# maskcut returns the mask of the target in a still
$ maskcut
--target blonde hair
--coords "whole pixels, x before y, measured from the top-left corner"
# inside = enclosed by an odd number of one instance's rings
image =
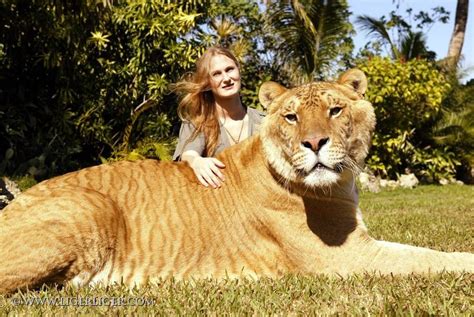
[[[239,69],[239,64],[237,59],[228,49],[221,47],[209,47],[203,54],[196,63],[196,68],[195,72],[186,76],[172,87],[175,92],[182,96],[178,106],[178,114],[181,119],[189,121],[195,126],[196,130],[187,142],[194,140],[200,133],[204,133],[205,143],[205,148],[203,156],[214,156],[217,145],[220,131],[218,117],[215,105],[215,101],[210,86],[210,66],[211,58],[217,55],[223,55],[233,60]]]

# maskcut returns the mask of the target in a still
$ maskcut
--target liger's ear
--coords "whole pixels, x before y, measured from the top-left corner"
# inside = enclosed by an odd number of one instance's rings
[[[365,75],[361,70],[354,68],[347,71],[340,76],[338,80],[338,83],[346,86],[350,88],[356,92],[362,97],[365,93],[367,89],[367,79]]]
[[[273,100],[282,94],[287,91],[287,88],[275,82],[270,81],[262,84],[259,91],[259,100],[262,105],[266,110],[270,104],[271,104]]]
[[[353,131],[349,139],[350,148],[349,146],[349,155],[361,166],[368,153],[370,147],[371,139],[376,123],[376,119],[374,109],[371,103],[365,100],[358,100],[351,106],[352,122]]]

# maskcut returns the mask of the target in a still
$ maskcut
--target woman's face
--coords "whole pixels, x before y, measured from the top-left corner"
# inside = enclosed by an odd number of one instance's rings
[[[211,58],[210,63],[210,81],[211,89],[213,94],[216,99],[227,98],[235,97],[239,92],[241,86],[240,77],[240,72],[238,67],[235,62],[231,59],[224,55],[216,55]]]

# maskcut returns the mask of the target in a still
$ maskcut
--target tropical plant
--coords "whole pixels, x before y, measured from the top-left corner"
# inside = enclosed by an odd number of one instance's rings
[[[110,2],[52,2],[15,0],[0,3],[0,87],[0,173],[17,174],[29,174],[42,178],[98,162],[100,156],[123,155],[132,150],[139,140],[166,144],[176,118],[174,96],[170,95],[167,88],[169,83],[175,81],[193,65],[203,46],[189,35],[205,15],[208,2],[198,0],[182,3],[156,0],[152,1]],[[146,106],[135,109],[146,100]]]
[[[89,62],[89,48],[87,44],[92,33],[110,17],[110,8],[107,3],[84,2],[2,1],[0,5],[0,40],[2,52],[0,62],[0,173],[30,174],[40,178],[77,168],[82,164],[88,164],[92,161],[86,153],[92,150],[95,146],[85,144],[79,135],[74,121],[78,114],[79,107],[87,102],[93,105],[94,96],[101,90],[95,84],[95,76]],[[102,126],[96,130],[97,139],[102,140],[109,128]]]
[[[359,25],[361,29],[374,38],[374,42],[376,50],[380,43],[387,48],[392,59],[398,59],[409,60],[415,58],[424,58],[430,60],[436,60],[436,54],[428,49],[426,42],[426,34],[435,22],[447,23],[450,14],[442,7],[437,7],[432,9],[431,13],[420,11],[418,14],[412,15],[412,9],[408,9],[406,12],[408,16],[404,18],[395,11],[391,11],[388,18],[384,16],[378,19],[367,15],[361,15],[357,17],[355,22]]]
[[[461,56],[462,49],[463,47],[465,34],[467,23],[469,8],[469,0],[458,0],[457,3],[456,13],[453,32],[449,45],[447,58],[448,60],[448,64],[452,67],[457,65]]]
[[[268,17],[267,32],[277,36],[275,49],[277,62],[282,71],[286,73],[293,83],[297,84],[327,77],[336,73],[348,63],[353,47],[351,36],[352,32],[352,26],[348,20],[350,14],[348,8],[347,1],[343,0],[328,1],[322,0],[292,0],[290,1],[272,1],[267,10]]]
[[[456,177],[464,182],[473,183],[472,168],[474,165],[474,81],[463,85],[458,82],[457,78],[453,78],[450,82],[452,87],[448,95],[444,100],[442,105],[441,112],[432,125],[428,135],[432,137],[433,143],[445,147],[449,147],[452,151],[456,153],[457,159],[462,163],[456,167]]]
[[[162,149],[173,142],[169,139],[173,125],[177,123],[175,97],[169,93],[169,84],[178,80],[182,74],[191,69],[203,48],[202,44],[191,35],[200,21],[206,14],[205,1],[195,1],[182,4],[163,1],[134,1],[125,3],[120,3],[114,7],[111,22],[104,30],[110,37],[110,42],[105,50],[96,43],[95,48],[101,68],[100,72],[104,74],[103,83],[109,99],[116,108],[113,120],[117,128],[114,134],[109,136],[112,142],[112,156],[129,158],[128,153],[133,151],[137,146],[148,150],[136,149],[141,153],[148,153],[148,157],[164,159],[170,156]],[[149,149],[161,149],[154,152]]]

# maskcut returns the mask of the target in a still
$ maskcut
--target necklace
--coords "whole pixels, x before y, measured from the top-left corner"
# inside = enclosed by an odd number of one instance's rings
[[[222,125],[228,136],[230,137],[234,144],[238,144],[240,141],[245,123],[246,113],[244,117],[242,120],[242,122],[239,134],[237,140],[233,137],[229,130],[225,127],[225,124],[227,117],[224,117],[224,122],[222,122]]]

